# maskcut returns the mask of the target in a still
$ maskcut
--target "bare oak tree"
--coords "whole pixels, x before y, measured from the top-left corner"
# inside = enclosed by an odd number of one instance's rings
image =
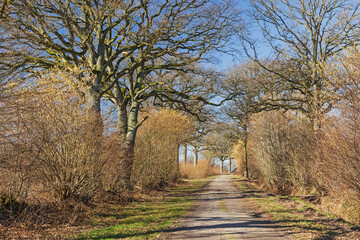
[[[241,131],[240,137],[243,143],[244,157],[243,161],[244,165],[244,176],[249,179],[248,160],[248,151],[247,147],[250,128],[250,120],[252,115],[259,112],[277,109],[279,106],[273,104],[269,100],[269,92],[273,90],[272,88],[268,88],[269,81],[267,81],[268,75],[258,64],[249,62],[239,66],[232,70],[228,75],[225,82],[223,84],[223,90],[228,94],[230,94],[234,97],[222,108],[226,115],[230,117],[237,126],[240,127]]]
[[[107,93],[107,97],[116,105],[118,113],[118,131],[123,145],[124,155],[122,159],[124,163],[121,171],[124,175],[122,179],[126,186],[130,186],[131,170],[133,163],[136,131],[145,119],[138,121],[138,114],[142,103],[150,99],[162,102],[171,102],[186,109],[187,105],[184,101],[201,102],[208,103],[209,89],[202,87],[208,82],[205,75],[197,79],[189,79],[187,72],[194,72],[193,67],[194,63],[200,61],[206,53],[219,49],[230,40],[232,34],[238,31],[239,17],[231,2],[223,1],[215,3],[204,0],[191,1],[184,0],[180,1],[166,1],[162,2],[142,1],[140,15],[133,20],[139,31],[126,37],[129,42],[137,43],[139,47],[127,60],[127,69],[131,69],[125,78],[119,78],[112,90]],[[177,74],[172,72],[182,72]]]
[[[64,70],[81,69],[85,74],[79,73],[79,80],[75,84],[85,85],[84,95],[88,112],[101,114],[100,100],[104,94],[118,107],[118,127],[120,138],[123,143],[125,164],[124,169],[126,183],[130,178],[129,174],[132,163],[133,156],[136,131],[143,121],[138,122],[138,114],[141,103],[153,97],[181,103],[181,99],[196,100],[204,100],[204,96],[195,96],[180,91],[169,82],[159,81],[150,76],[158,69],[187,71],[188,65],[201,59],[205,53],[222,47],[238,29],[234,24],[238,24],[238,15],[231,1],[210,2],[206,0],[157,1],[139,0],[121,1],[117,0],[91,1],[29,0],[31,1],[17,0],[8,5],[7,24],[0,27],[1,42],[0,63],[2,78],[9,78],[20,73],[30,76],[35,71],[57,67]],[[102,127],[102,120],[99,116],[98,121]]]
[[[236,144],[238,137],[237,130],[236,132],[237,127],[232,124],[224,123],[217,123],[212,126],[213,130],[210,134],[206,136],[205,141],[205,146],[206,150],[210,153],[209,157],[220,161],[220,174],[224,173],[223,172],[224,162],[225,161],[231,158],[232,147]]]
[[[309,119],[314,131],[321,129],[321,119],[323,114],[330,111],[333,103],[324,72],[325,63],[336,53],[341,51],[350,45],[358,43],[359,38],[354,35],[358,27],[358,15],[359,3],[355,1],[343,0],[311,0],[307,1],[299,0],[292,1],[288,0],[273,1],[269,0],[250,0],[254,14],[254,18],[263,33],[263,37],[272,49],[276,57],[274,62],[270,65],[263,64],[259,59],[253,42],[248,39],[244,41],[249,44],[246,50],[248,55],[271,73],[277,75],[284,89],[281,95],[273,98],[274,103],[286,102],[290,103],[305,114]]]
[[[111,0],[101,1],[73,1],[47,0],[43,1],[35,0],[26,1],[22,0],[14,0],[8,7],[7,24],[2,24],[0,28],[1,42],[0,65],[2,77],[6,78],[15,73],[31,73],[36,70],[47,69],[55,67],[66,69],[77,67],[89,72],[91,77],[82,77],[85,75],[79,74],[80,83],[87,86],[84,92],[87,110],[100,114],[100,101],[103,94],[110,89],[116,80],[127,73],[122,64],[125,59],[140,46],[126,40],[126,36],[138,30],[131,20],[137,17],[137,11],[141,6],[140,2]]]

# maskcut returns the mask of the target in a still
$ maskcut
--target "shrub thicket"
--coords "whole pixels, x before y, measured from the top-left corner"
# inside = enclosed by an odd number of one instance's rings
[[[311,133],[301,119],[293,115],[289,114],[284,115],[280,112],[272,111],[274,112],[265,112],[257,115],[253,123],[250,136],[249,151],[250,172],[254,175],[258,176],[260,175],[265,184],[269,187],[280,192],[286,193],[295,190],[301,190],[310,187],[313,160],[314,142]]]
[[[178,150],[180,145],[186,140],[193,129],[189,118],[173,110],[162,109],[162,110],[150,112],[149,117],[138,130],[135,148],[135,161],[133,167],[133,180],[137,186],[143,189],[157,189],[175,182],[179,176]]]

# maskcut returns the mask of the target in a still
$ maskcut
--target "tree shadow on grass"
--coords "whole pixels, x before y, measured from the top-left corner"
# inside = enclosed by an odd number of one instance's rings
[[[231,234],[242,234],[246,232],[239,231],[239,228],[243,228],[266,229],[282,228],[285,226],[277,226],[269,223],[269,221],[256,220],[254,221],[243,221],[236,223],[230,223],[206,225],[198,226],[184,227],[180,227],[169,229],[161,229],[154,231],[147,231],[140,233],[139,232],[133,233],[128,232],[126,233],[107,233],[97,236],[93,237],[89,237],[77,238],[77,240],[92,239],[121,238],[138,237],[143,236],[147,236],[158,233],[158,234],[162,233],[187,232],[192,231],[209,230],[209,232],[216,231],[221,231],[221,229],[234,229],[234,232]],[[219,219],[215,217],[216,218],[208,218],[207,221],[219,221]],[[273,223],[275,222],[270,222]]]

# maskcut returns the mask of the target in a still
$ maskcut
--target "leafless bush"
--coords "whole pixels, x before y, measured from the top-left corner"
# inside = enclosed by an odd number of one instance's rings
[[[20,199],[24,199],[28,196],[29,185],[34,175],[34,166],[28,156],[30,150],[30,146],[24,143],[24,133],[23,124],[21,121],[21,116],[32,110],[32,106],[30,102],[23,102],[22,99],[28,96],[27,92],[20,94],[17,90],[20,85],[16,84],[11,87],[7,86],[1,89],[0,96],[0,183],[0,197],[2,201],[0,205],[0,209],[7,204],[10,209],[16,208],[16,200]]]
[[[317,166],[317,180],[328,190],[328,195],[322,199],[322,206],[328,211],[351,222],[360,223],[359,201],[360,197],[360,133],[359,135],[360,124],[359,111],[358,111],[346,104],[341,107],[341,115],[331,117],[324,126],[324,131],[321,150],[322,154],[321,162]]]
[[[5,116],[11,119],[11,124],[2,124],[6,131],[6,141],[2,146],[3,150],[2,167],[7,170],[2,173],[2,178],[6,173],[18,182],[7,181],[8,188],[20,188],[16,185],[31,185],[31,197],[38,197],[40,192],[48,192],[60,200],[75,196],[87,197],[92,195],[99,189],[101,166],[99,159],[101,151],[101,135],[93,130],[93,117],[85,114],[83,108],[83,101],[72,88],[57,80],[62,76],[49,74],[40,78],[29,86],[23,86],[17,90],[22,93],[15,103],[16,111]]]
[[[101,159],[102,165],[104,170],[101,176],[103,189],[106,191],[115,192],[120,192],[119,186],[120,176],[119,172],[120,166],[119,168],[120,161],[122,154],[121,150],[121,146],[118,134],[115,132],[108,136],[104,139],[103,148]]]
[[[311,173],[311,159],[313,159],[313,142],[311,133],[301,119],[289,114],[286,116],[278,112],[266,112],[259,114],[255,120],[251,130],[250,143],[250,158],[249,162],[252,164],[257,164],[252,171],[256,169],[260,170],[259,174],[269,188],[271,188],[284,193],[296,190],[301,190],[309,186],[311,181],[310,175]]]
[[[204,178],[210,175],[212,171],[212,167],[210,165],[209,161],[204,160],[200,160],[196,166],[195,169],[193,164],[189,164],[183,165],[185,164],[180,165],[180,173],[181,177],[186,178]]]
[[[139,130],[135,147],[135,160],[133,170],[133,180],[137,185],[143,189],[155,189],[160,188],[176,181],[179,176],[178,159],[178,149],[180,144],[187,138],[192,127],[188,118],[173,110],[159,110],[161,111],[151,113],[149,119],[141,126]]]
[[[339,100],[333,113],[324,124],[321,153],[321,161],[318,165],[317,179],[329,190],[329,196],[324,199],[323,203],[328,206],[329,210],[346,219],[353,222],[360,223],[360,207],[359,203],[360,197],[360,115],[360,90],[359,86],[360,72],[360,52],[358,47],[351,47],[337,55],[332,62],[328,64],[326,73],[333,88],[338,90],[334,96]]]
[[[350,109],[344,106],[342,109],[343,114],[341,119],[333,119],[327,128],[323,143],[323,160],[319,174],[326,186],[334,192],[343,191],[346,189],[351,189],[360,199],[360,131],[359,133],[360,125],[360,112],[350,108]]]
[[[333,86],[338,89],[336,97],[341,100],[337,106],[337,114],[332,117],[325,127],[324,131],[323,148],[323,161],[321,166],[320,177],[333,192],[337,192],[343,189],[351,189],[360,199],[360,94],[359,80],[360,78],[360,53],[359,49],[355,47],[347,50],[335,58],[336,61],[328,66],[327,73],[332,81]]]
[[[74,195],[79,196],[90,196],[94,194],[98,188],[100,183],[99,179],[101,171],[101,167],[99,159],[101,151],[101,139],[99,139],[97,134],[87,129],[89,122],[92,123],[92,119],[86,117],[80,107],[79,99],[75,99],[70,95],[68,100],[62,99],[55,102],[48,98],[40,99],[38,107],[40,111],[34,111],[30,118],[30,123],[28,127],[29,139],[31,139],[33,148],[30,155],[37,166],[36,171],[37,177],[45,184],[47,188],[52,189],[59,198],[64,199]]]

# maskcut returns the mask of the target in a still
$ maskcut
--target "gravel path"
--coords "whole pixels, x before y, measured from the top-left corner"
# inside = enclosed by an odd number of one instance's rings
[[[162,239],[205,239],[209,240],[214,239],[257,239],[261,240],[278,239],[287,239],[284,227],[274,224],[273,222],[256,217],[249,212],[246,208],[246,203],[243,196],[234,185],[229,175],[221,175],[211,181],[199,195],[197,201],[192,209],[189,213],[175,228],[168,230],[166,234],[162,236]]]

